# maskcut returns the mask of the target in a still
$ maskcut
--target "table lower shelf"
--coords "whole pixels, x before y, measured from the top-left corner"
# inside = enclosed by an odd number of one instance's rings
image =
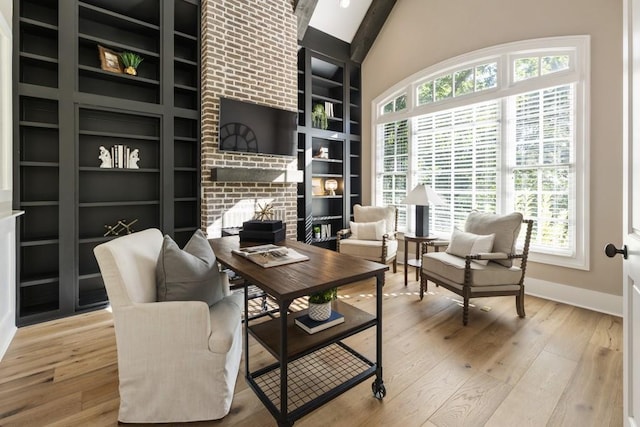
[[[343,343],[337,342],[293,361],[288,364],[287,378],[288,390],[288,418],[294,420],[300,417],[372,376],[376,375],[376,365],[348,346]],[[272,413],[278,418],[280,411],[280,369],[278,363],[250,374],[247,379],[254,390]]]

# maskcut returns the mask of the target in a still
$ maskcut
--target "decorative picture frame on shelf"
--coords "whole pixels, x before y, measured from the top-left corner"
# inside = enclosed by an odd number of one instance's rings
[[[123,67],[121,61],[120,55],[116,52],[110,49],[108,49],[100,45],[98,45],[99,56],[101,64],[101,69],[107,71],[115,73],[122,74],[123,72]]]

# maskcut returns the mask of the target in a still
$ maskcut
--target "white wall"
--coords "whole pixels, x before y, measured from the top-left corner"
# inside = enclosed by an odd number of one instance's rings
[[[11,212],[12,190],[12,149],[12,113],[12,84],[11,79],[12,65],[11,18],[12,14],[11,1],[7,0],[0,0],[0,359],[2,358],[16,331],[15,318],[16,299],[15,294],[16,287],[15,278],[15,215]]]

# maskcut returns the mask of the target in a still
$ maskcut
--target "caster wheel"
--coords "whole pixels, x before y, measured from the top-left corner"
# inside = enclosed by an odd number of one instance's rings
[[[382,384],[377,384],[377,380],[372,383],[372,390],[373,394],[376,399],[381,400],[386,396],[386,389],[384,385]]]

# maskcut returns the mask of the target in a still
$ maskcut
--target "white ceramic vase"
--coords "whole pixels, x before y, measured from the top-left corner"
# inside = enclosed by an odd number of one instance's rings
[[[321,321],[327,320],[331,315],[331,300],[330,302],[319,304],[309,303],[309,308],[308,312],[309,316],[312,320]]]

